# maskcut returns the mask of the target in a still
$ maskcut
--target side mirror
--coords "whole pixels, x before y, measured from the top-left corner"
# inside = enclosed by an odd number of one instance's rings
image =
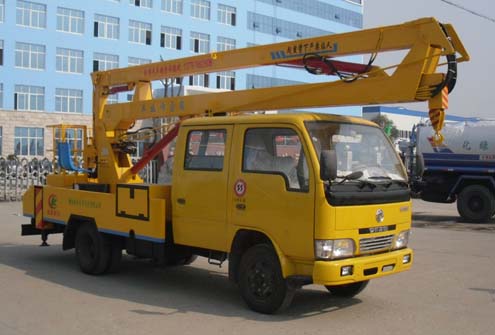
[[[335,150],[322,150],[320,157],[320,178],[325,181],[333,180],[337,178],[337,156]]]

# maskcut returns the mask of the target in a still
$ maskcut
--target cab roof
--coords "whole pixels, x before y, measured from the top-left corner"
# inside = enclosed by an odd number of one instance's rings
[[[324,121],[359,124],[378,127],[375,123],[359,117],[345,116],[332,114],[314,113],[283,113],[281,114],[243,114],[235,116],[196,117],[187,120],[182,123],[183,126],[208,125],[217,124],[238,124],[255,123],[259,124],[274,123],[284,123],[295,124],[302,123],[306,121]]]

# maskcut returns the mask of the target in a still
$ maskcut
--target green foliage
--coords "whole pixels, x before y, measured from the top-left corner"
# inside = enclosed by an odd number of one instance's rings
[[[399,132],[392,120],[391,120],[385,115],[380,115],[370,120],[375,123],[382,128],[386,135],[392,139],[393,140],[397,139],[399,136]]]

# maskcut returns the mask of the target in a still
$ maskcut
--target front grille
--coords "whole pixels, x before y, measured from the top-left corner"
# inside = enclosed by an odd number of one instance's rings
[[[395,235],[389,235],[385,236],[369,238],[366,238],[360,239],[359,245],[360,251],[360,253],[368,253],[385,249],[389,249],[391,246],[394,236]]]

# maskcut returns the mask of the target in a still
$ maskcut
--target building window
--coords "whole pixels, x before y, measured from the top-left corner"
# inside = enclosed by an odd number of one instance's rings
[[[77,156],[82,156],[83,150],[83,136],[84,134],[82,129],[65,129],[65,141],[69,143],[70,148],[74,149],[74,154]],[[58,142],[62,141],[61,130],[60,128],[56,128],[55,131],[55,141]]]
[[[139,7],[148,8],[152,8],[152,0],[129,0],[129,3],[132,5]]]
[[[246,77],[246,89],[271,87],[284,86],[304,84],[304,82],[290,80],[279,78],[264,76],[259,75],[247,74]]]
[[[216,81],[216,88],[220,89],[235,90],[235,72],[230,71],[228,72],[220,72],[217,74]]]
[[[222,129],[216,130],[197,130],[189,132],[187,140],[187,145],[186,158],[184,164],[184,170],[202,170],[221,171],[223,168],[223,164],[225,151],[226,135],[226,130]]]
[[[235,49],[236,45],[236,43],[235,39],[232,39],[219,36],[217,39],[217,51],[226,51],[230,50]]]
[[[362,2],[362,0],[347,0],[346,1],[350,2],[360,5],[364,4]]]
[[[129,23],[129,42],[132,42],[142,44],[151,45],[152,25],[148,23],[138,21],[130,20]]]
[[[201,74],[197,75],[189,76],[189,85],[194,86],[210,87],[209,86],[209,75],[207,74]]]
[[[0,40],[0,66],[4,65],[3,64],[4,47],[4,44],[3,40]]]
[[[350,26],[359,28],[363,28],[363,14],[359,12],[347,9],[337,5],[333,5],[327,2],[331,1],[312,0],[257,0],[259,2],[290,10],[331,21]],[[310,34],[302,32],[298,29],[305,27],[292,21],[281,22],[272,16],[268,16],[265,18],[271,18],[272,23],[275,24],[270,28],[275,28],[281,23],[286,25],[286,27],[281,27],[282,30],[286,30],[300,32],[302,36],[297,37],[303,37],[318,36],[315,34],[311,34],[312,30],[308,27]],[[249,17],[251,12],[248,12],[248,28],[250,27],[251,21]],[[289,39],[293,39],[296,37],[291,34],[287,34]],[[266,23],[260,22],[257,18],[255,21],[260,23],[261,26],[265,25]],[[262,31],[271,29],[267,26],[264,28],[262,27]],[[359,1],[352,1],[353,3],[357,3]],[[337,1],[332,1],[334,3]]]
[[[0,108],[3,108],[3,83],[0,83]]]
[[[57,31],[68,32],[78,34],[84,34],[84,12],[82,11],[73,9],[58,7],[57,10]]]
[[[210,50],[210,36],[207,34],[200,33],[196,32],[191,32],[190,47],[190,51],[191,51],[195,53],[208,53]]]
[[[201,0],[191,0],[191,15],[192,17],[206,20],[210,20],[210,3],[209,1]]]
[[[83,90],[72,89],[56,88],[55,99],[55,112],[83,113]]]
[[[84,56],[82,50],[76,50],[61,48],[56,48],[56,71],[60,72],[80,74],[83,73],[83,60]]]
[[[291,39],[307,38],[307,37],[327,35],[332,34],[332,32],[300,24],[293,21],[279,19],[277,18],[247,11],[247,28],[254,31],[280,37]]]
[[[94,29],[94,37],[106,38],[111,39],[119,39],[119,18],[108,16],[103,15],[95,14]]]
[[[152,63],[150,59],[146,59],[134,57],[128,57],[128,66],[134,66],[139,65]]]
[[[16,42],[15,57],[15,66],[22,68],[40,70],[45,70],[45,46],[36,44],[30,44],[26,43]]]
[[[29,156],[42,156],[44,153],[44,128],[26,127],[15,127],[14,136],[14,151],[15,155]]]
[[[3,130],[1,126],[0,127],[0,157],[2,154],[2,140]]]
[[[5,8],[4,0],[0,0],[0,22],[4,22]]]
[[[18,0],[16,8],[16,24],[33,28],[46,28],[46,5],[38,3]]]
[[[93,67],[93,71],[103,71],[112,69],[117,68],[119,63],[119,59],[118,55],[105,54],[101,53],[94,53]]]
[[[182,14],[183,10],[183,0],[161,0],[161,9],[166,12],[177,14]]]
[[[14,102],[14,109],[20,111],[43,111],[44,109],[45,91],[44,87],[23,85],[15,85]]]
[[[182,30],[177,28],[163,26],[161,27],[160,42],[160,46],[166,48],[172,49],[181,50],[182,40]]]
[[[234,7],[229,6],[221,4],[219,4],[218,7],[218,22],[220,23],[229,25],[234,26],[236,25],[236,8]]]

